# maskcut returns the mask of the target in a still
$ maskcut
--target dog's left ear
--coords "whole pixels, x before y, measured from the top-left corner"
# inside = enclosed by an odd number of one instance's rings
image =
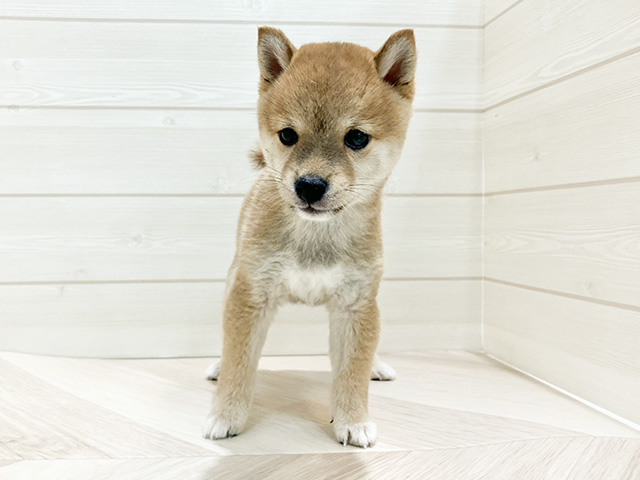
[[[414,92],[414,78],[416,65],[417,55],[413,30],[409,29],[405,29],[392,34],[382,47],[376,53],[374,58],[377,71],[380,77],[386,82],[393,87],[403,96],[412,99]]]
[[[289,65],[296,49],[281,30],[270,27],[260,27],[258,30],[258,58],[260,71],[262,79],[269,83],[273,82]]]

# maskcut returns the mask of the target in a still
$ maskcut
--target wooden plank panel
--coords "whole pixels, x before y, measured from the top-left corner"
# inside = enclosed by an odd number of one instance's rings
[[[48,384],[45,379],[30,374],[4,360],[0,360],[0,368],[3,380],[0,386],[0,396],[2,403],[0,414],[0,442],[8,445],[24,459],[59,458],[94,458],[143,457],[152,458],[160,456],[187,455],[210,455],[217,450],[214,444],[199,446],[203,444],[197,436],[191,441],[183,441],[165,432],[146,427],[135,421],[94,404]],[[4,478],[0,470],[0,478]]]
[[[485,106],[490,107],[502,101],[531,90],[640,47],[640,3],[636,0],[618,0],[614,2],[603,0],[547,0],[525,1],[486,27],[484,38],[484,59]]]
[[[482,193],[482,131],[481,126],[482,114],[466,113],[444,113],[414,112],[401,158],[387,184],[387,192],[392,193],[436,193],[441,194]]]
[[[0,109],[0,155],[3,159],[3,173],[0,177],[0,192],[11,194],[50,193],[57,194],[105,193],[136,194],[191,194],[246,193],[255,176],[246,155],[257,139],[256,113],[252,111],[129,110],[92,110]],[[396,193],[481,193],[481,114],[415,112],[411,123],[402,157],[388,185],[388,191]]]
[[[66,197],[60,198],[35,197],[31,198],[2,198],[3,207],[0,211],[0,222],[3,226],[3,235],[0,239],[0,262],[3,266],[0,282],[24,281],[28,282],[70,280],[123,280],[224,278],[234,255],[235,229],[242,198],[152,198],[146,197],[90,198]]]
[[[485,187],[488,192],[634,177],[640,177],[640,126],[640,54],[635,54],[561,83],[508,103],[486,113],[484,128]]]
[[[382,335],[379,348],[380,352],[414,351],[428,349],[438,349],[442,350],[455,349],[470,351],[480,351],[480,330],[481,280],[450,280],[446,281],[387,281],[382,283],[378,297],[382,321]]]
[[[31,285],[0,286],[0,302],[3,312],[0,322],[0,350],[7,350],[67,356],[120,357],[215,356],[221,353],[221,318],[224,284],[220,282],[182,283]],[[480,345],[480,280],[451,280],[447,281],[384,281],[381,287],[379,302],[383,320],[381,351],[418,350],[433,348],[478,350]],[[295,354],[328,353],[328,322],[325,309],[290,304],[280,311],[272,327],[264,350],[264,354]]]
[[[482,26],[482,0],[408,0],[398,3],[391,3],[385,0],[373,0],[365,3],[334,0],[315,2],[311,0],[297,1],[294,8],[287,0],[231,1],[190,0],[178,2],[171,0],[157,0],[153,2],[118,0],[106,2],[90,2],[79,0],[60,2],[53,0],[5,0],[0,7],[0,17],[59,18],[141,19],[148,20],[232,22],[253,22],[260,23],[277,22],[343,23],[356,24],[431,25],[457,25]]]
[[[232,197],[4,197],[0,217],[3,233],[0,239],[0,282],[89,281],[153,280],[164,279],[223,279],[234,255],[235,227],[242,199]],[[473,197],[394,197],[387,199],[383,215],[383,227],[386,245],[386,276],[391,277],[466,277],[480,275],[480,227],[481,199]]]
[[[640,312],[612,307],[495,283],[488,280],[485,284],[485,301],[484,346],[487,353],[611,411],[636,423],[640,423],[640,411],[637,407],[640,396],[640,359],[637,354],[640,341]]]
[[[261,478],[271,480],[279,478],[330,478],[334,480],[350,480],[356,478],[374,478],[378,480],[395,480],[399,478],[445,480],[453,478],[529,479],[578,480],[626,479],[632,480],[640,474],[640,465],[636,458],[640,442],[634,439],[576,437],[564,436],[468,446],[463,448],[439,448],[427,450],[391,451],[380,451],[374,447],[372,452],[347,450],[335,453],[232,455],[209,457],[182,457],[150,459],[99,459],[29,460],[20,462],[5,468],[7,478],[23,478],[38,479],[63,478],[109,480],[118,477],[152,478],[156,480],[200,480],[213,474],[222,478],[233,478],[239,471],[248,478]],[[366,467],[367,476],[361,475]]]
[[[387,199],[383,214],[383,231],[385,250],[385,276],[390,277],[475,277],[481,275],[481,208],[482,198],[466,197],[431,198],[427,197],[392,197]]]
[[[0,105],[39,106],[194,107],[200,108],[228,107],[255,107],[257,96],[256,27],[252,25],[157,23],[66,22],[54,21],[43,22],[3,20],[0,24],[4,46],[3,53],[4,60],[0,65]],[[417,28],[415,32],[420,53],[417,74],[415,108],[444,109],[478,109],[481,72],[481,29],[441,29]],[[295,44],[323,41],[351,41],[377,50],[396,27],[287,25],[283,28]]]
[[[493,278],[608,301],[640,306],[640,182],[621,184],[493,196],[486,197],[485,216],[485,276]]]
[[[538,382],[482,354],[472,354],[468,352],[431,351],[414,354],[386,354],[380,357],[398,372],[398,381],[389,389],[369,391],[376,394],[400,400],[410,399],[411,403],[481,413],[526,421],[592,436],[619,437],[632,437],[640,440],[640,432],[579,402],[556,390],[544,387]],[[410,371],[413,378],[410,383],[405,380]],[[265,357],[270,360],[281,357]],[[182,371],[171,375],[183,375]]]

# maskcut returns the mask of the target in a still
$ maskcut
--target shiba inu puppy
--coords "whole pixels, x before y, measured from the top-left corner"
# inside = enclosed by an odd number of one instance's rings
[[[254,161],[261,173],[243,203],[237,236],[237,251],[228,275],[223,324],[224,337],[221,365],[209,367],[208,378],[219,379],[211,413],[204,427],[204,436],[216,440],[240,433],[248,417],[253,393],[258,360],[269,325],[279,305],[287,301],[327,306],[330,320],[330,357],[333,371],[332,404],[333,428],[339,442],[367,448],[376,441],[376,426],[368,418],[368,383],[370,378],[392,379],[395,373],[375,357],[379,337],[380,323],[376,298],[382,273],[381,207],[383,186],[399,158],[411,115],[416,61],[415,39],[411,30],[395,32],[377,52],[349,43],[308,44],[296,49],[281,30],[265,27],[259,29],[258,52],[260,75],[258,111],[260,147],[254,154]]]

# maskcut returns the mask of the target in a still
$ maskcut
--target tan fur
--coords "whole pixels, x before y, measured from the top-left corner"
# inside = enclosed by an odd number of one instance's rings
[[[383,187],[399,157],[410,117],[416,56],[412,30],[403,30],[393,35],[377,53],[349,43],[307,44],[297,50],[280,30],[264,27],[259,30],[258,52],[261,75],[258,109],[260,148],[252,155],[255,166],[261,168],[259,177],[244,200],[237,236],[237,252],[229,273],[224,315],[224,340],[217,395],[203,434],[209,438],[222,438],[240,433],[248,417],[258,360],[269,324],[279,305],[287,301],[326,305],[330,314],[330,354],[333,370],[332,411],[336,436],[340,442],[366,447],[375,441],[375,425],[369,421],[367,407],[368,386],[379,336],[379,315],[376,299],[382,271],[382,243],[380,219]],[[330,182],[328,191],[314,206],[324,213],[311,216],[302,211],[307,205],[295,195],[295,179],[308,174],[318,175]],[[351,150],[343,144],[344,135],[353,128],[369,133],[371,140],[363,150]],[[300,138],[294,146],[282,145],[277,133],[284,128],[293,128]],[[385,367],[376,359],[376,372],[385,371]]]

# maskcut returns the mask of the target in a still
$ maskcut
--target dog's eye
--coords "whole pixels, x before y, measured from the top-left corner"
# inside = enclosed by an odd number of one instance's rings
[[[298,136],[296,132],[291,128],[284,128],[278,132],[279,138],[282,144],[287,146],[291,146],[298,142]]]
[[[356,129],[348,131],[344,138],[344,144],[348,147],[354,150],[362,149],[367,146],[370,138],[368,134]]]

